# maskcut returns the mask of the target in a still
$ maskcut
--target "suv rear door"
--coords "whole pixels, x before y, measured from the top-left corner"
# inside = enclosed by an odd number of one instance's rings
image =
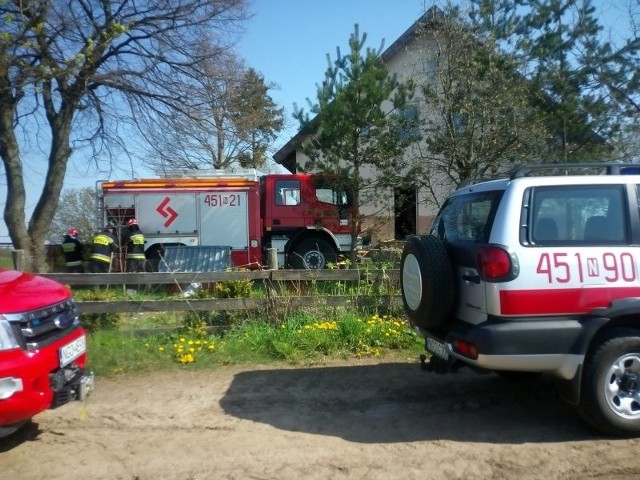
[[[487,244],[497,207],[503,194],[503,190],[493,190],[477,192],[470,189],[465,190],[451,197],[446,201],[432,225],[431,234],[437,236],[445,242],[453,265],[458,297],[456,318],[471,323],[479,323],[487,319],[485,282],[481,280],[477,267],[476,260],[479,248]]]

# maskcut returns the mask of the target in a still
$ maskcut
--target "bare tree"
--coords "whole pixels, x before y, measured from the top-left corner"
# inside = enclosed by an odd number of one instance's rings
[[[418,162],[414,162],[415,176],[437,206],[444,193],[452,187],[468,181],[498,176],[541,151],[546,137],[544,125],[535,116],[528,85],[518,73],[513,56],[499,52],[491,38],[483,38],[478,32],[478,26],[466,20],[465,13],[458,8],[450,5],[444,10],[430,9],[425,33],[433,36],[433,49],[425,60],[427,73],[420,85],[426,115],[422,127],[424,142],[419,146]]]
[[[33,270],[44,269],[44,243],[59,199],[68,162],[74,148],[88,142],[96,152],[116,143],[126,147],[120,128],[129,111],[131,122],[149,112],[165,112],[183,109],[190,92],[184,88],[187,67],[203,60],[193,48],[204,35],[216,35],[221,49],[247,15],[245,0],[16,0],[0,2],[0,152],[7,178],[7,199],[4,212],[6,225],[14,247],[31,253]],[[43,119],[47,129],[47,134],[37,132],[48,144],[48,160],[44,186],[27,225],[25,206],[24,162],[20,150],[20,135],[28,137]]]
[[[157,124],[149,124],[147,137],[150,141],[152,156],[150,163],[162,171],[169,169],[225,169],[231,166],[258,167],[265,162],[265,152],[283,125],[283,110],[276,107],[268,92],[274,86],[266,83],[263,77],[254,70],[246,67],[244,63],[231,52],[219,52],[216,46],[204,41],[198,49],[205,60],[188,68],[192,81],[189,87],[190,95],[183,111],[172,111],[157,118]]]

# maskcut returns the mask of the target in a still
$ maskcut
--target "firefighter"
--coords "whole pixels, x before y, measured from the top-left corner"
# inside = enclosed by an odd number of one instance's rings
[[[83,246],[78,237],[78,230],[72,227],[64,237],[61,245],[65,259],[65,265],[68,273],[84,273],[83,260]]]
[[[114,233],[115,231],[113,226],[106,226],[101,233],[100,231],[93,237],[92,244],[93,251],[90,257],[90,268],[93,273],[106,273],[110,272],[112,259],[114,254],[120,251],[119,245]]]
[[[127,272],[144,272],[146,259],[144,248],[145,239],[136,219],[134,218],[128,220],[127,225],[126,257],[127,263]]]

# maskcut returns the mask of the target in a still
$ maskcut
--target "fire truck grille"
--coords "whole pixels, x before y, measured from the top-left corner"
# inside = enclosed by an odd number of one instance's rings
[[[22,348],[26,350],[33,350],[41,348],[52,343],[65,336],[80,325],[79,317],[76,303],[73,299],[69,299],[63,302],[44,308],[29,312],[13,315],[5,315],[10,321],[15,335]]]

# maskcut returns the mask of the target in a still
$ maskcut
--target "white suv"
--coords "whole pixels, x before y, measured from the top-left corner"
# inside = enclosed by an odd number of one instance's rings
[[[571,165],[537,165],[520,168],[511,178],[461,187],[448,198],[435,219],[429,235],[409,237],[401,259],[401,284],[403,301],[412,326],[426,339],[426,349],[432,354],[425,368],[441,372],[451,371],[462,365],[512,376],[544,371],[557,377],[563,397],[577,406],[583,418],[603,433],[626,436],[640,435],[640,166],[625,164],[579,164]]]

